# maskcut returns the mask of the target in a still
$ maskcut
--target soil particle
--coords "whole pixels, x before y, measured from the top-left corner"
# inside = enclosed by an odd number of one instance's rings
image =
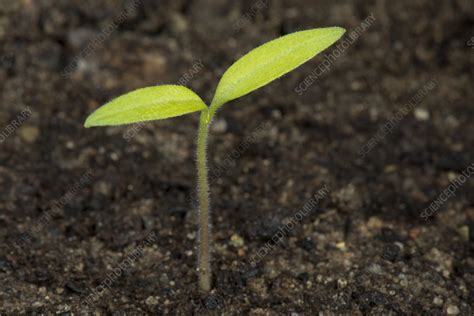
[[[436,297],[433,299],[433,303],[436,305],[441,306],[443,303],[443,299],[440,297]]]
[[[450,307],[449,305],[446,311],[448,315],[457,315],[461,312],[460,311],[458,307],[454,305],[450,305]]]
[[[65,288],[72,292],[73,293],[79,294],[83,294],[87,291],[84,285],[76,281],[72,280],[70,280],[65,284]]]
[[[149,306],[154,306],[158,304],[159,302],[156,297],[152,296],[150,296],[145,300],[145,304]]]
[[[401,250],[399,246],[395,244],[388,244],[390,245],[385,246],[383,250],[382,258],[389,261],[394,262],[398,260],[401,256],[400,251],[401,253]]]
[[[204,305],[207,310],[214,310],[218,308],[219,304],[218,298],[214,295],[208,295],[204,300]]]
[[[261,278],[254,278],[247,281],[247,285],[251,291],[252,291],[257,294],[258,294],[258,296],[264,299],[268,297],[268,287],[265,280]]]
[[[40,131],[38,128],[29,126],[27,126],[20,128],[20,130],[18,132],[22,140],[29,144],[36,142],[40,135]]]
[[[212,133],[221,134],[225,133],[227,131],[228,127],[228,125],[225,119],[218,119],[211,125],[211,129],[210,127]]]
[[[245,281],[249,279],[253,278],[259,274],[259,270],[256,268],[251,268],[251,269],[247,271],[242,274],[242,279]]]
[[[315,247],[315,243],[310,238],[306,238],[300,241],[299,242],[299,246],[303,249],[309,252],[313,251]]]

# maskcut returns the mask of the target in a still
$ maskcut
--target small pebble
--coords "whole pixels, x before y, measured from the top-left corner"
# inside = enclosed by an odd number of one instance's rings
[[[110,154],[110,158],[114,161],[118,161],[119,159],[119,155],[117,153],[113,152]]]
[[[346,246],[345,242],[341,241],[343,242],[339,242],[336,244],[336,248],[337,248],[342,251],[345,251],[347,249]]]
[[[383,274],[383,270],[381,265],[373,263],[375,264],[371,264],[368,268],[368,272],[369,271],[374,274]]]
[[[346,287],[347,285],[347,280],[343,279],[338,279],[337,282],[338,288],[342,289]]]
[[[397,165],[393,164],[389,164],[391,165],[386,165],[384,168],[384,172],[387,173],[391,173],[397,171],[398,168]]]
[[[350,83],[350,88],[355,91],[357,91],[361,90],[363,86],[362,82],[356,81],[354,81]]]
[[[372,216],[367,223],[367,227],[370,229],[376,230],[377,229],[381,229],[383,226],[383,222],[378,217]]]
[[[446,125],[452,128],[457,128],[459,125],[459,121],[455,116],[449,115],[445,118]]]
[[[39,137],[40,135],[40,132],[38,128],[34,127],[22,127],[19,131],[19,135],[21,139],[27,143],[33,144]]]
[[[242,237],[241,237],[237,234],[233,234],[230,239],[230,244],[235,247],[238,248],[242,247],[244,245],[244,241]]]
[[[176,13],[171,15],[171,26],[174,31],[178,33],[183,33],[187,30],[189,25],[187,20],[182,14],[178,14]]]
[[[146,305],[150,306],[154,306],[158,304],[158,300],[153,296],[149,296],[146,300],[146,302],[145,300]]]
[[[469,231],[469,227],[466,225],[463,226],[459,228],[459,232],[462,238],[466,243],[467,241],[468,243],[470,234]]]
[[[440,297],[436,297],[433,299],[433,303],[438,306],[441,306],[443,303],[443,299]]]
[[[74,142],[71,141],[67,141],[66,144],[66,148],[69,149],[74,149],[75,147],[75,146]]]
[[[165,284],[169,282],[169,278],[167,274],[165,273],[163,273],[160,277],[159,279],[162,284]]]
[[[214,134],[215,133],[221,134],[226,132],[227,130],[227,124],[226,120],[222,119],[216,119],[211,126],[211,130]]]
[[[458,312],[460,312],[458,307],[454,305],[449,305],[451,306],[448,306],[447,310],[447,314],[450,315],[456,315],[460,313]]]
[[[420,108],[416,108],[414,112],[415,118],[420,121],[426,121],[430,118],[430,114],[429,113],[426,109]]]

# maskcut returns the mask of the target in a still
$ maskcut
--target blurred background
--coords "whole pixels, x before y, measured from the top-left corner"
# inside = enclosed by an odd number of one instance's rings
[[[474,8],[471,0],[436,1],[422,0],[401,1],[199,0],[154,1],[150,0],[0,0],[0,315],[93,312],[100,314],[161,315],[217,314],[282,315],[471,315],[474,302],[474,194],[474,149],[473,104]],[[164,84],[182,84],[196,91],[206,102],[210,102],[221,74],[239,57],[264,42],[297,30],[337,25],[348,29],[345,37],[334,46],[281,79],[222,108],[211,129],[209,152],[213,211],[215,290],[207,297],[201,297],[196,288],[195,161],[194,153],[198,116],[194,114],[166,121],[103,129],[83,129],[83,123],[88,114],[108,100],[136,88]],[[295,214],[317,195],[318,199],[306,216],[294,223]],[[288,228],[275,244],[270,242],[282,227]]]

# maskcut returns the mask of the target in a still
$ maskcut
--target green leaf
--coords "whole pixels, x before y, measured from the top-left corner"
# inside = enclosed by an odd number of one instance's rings
[[[256,48],[245,55],[233,64],[224,74],[218,85],[211,107],[211,115],[223,104],[247,94],[265,85],[296,68],[322,51],[334,43],[345,33],[345,29],[338,27],[329,27],[308,30],[292,33],[266,43]]]
[[[130,92],[119,97],[111,101],[99,108],[88,117],[85,123],[85,127],[102,126],[119,125],[154,120],[165,119],[207,109],[207,107],[200,97],[188,88],[182,86],[172,85],[163,85],[161,86],[147,87]]]

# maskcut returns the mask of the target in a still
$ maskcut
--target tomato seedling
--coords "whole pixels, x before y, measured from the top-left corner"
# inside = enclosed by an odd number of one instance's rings
[[[203,292],[209,292],[212,287],[211,281],[210,228],[210,206],[207,161],[207,149],[208,129],[218,109],[228,102],[243,96],[269,83],[294,69],[315,56],[338,40],[346,31],[341,27],[329,27],[300,31],[286,35],[266,43],[252,50],[237,61],[224,73],[220,81],[210,106],[206,105],[198,95],[186,87],[173,85],[166,85],[149,87],[136,90],[121,96],[100,107],[88,117],[85,123],[85,127],[120,125],[175,117],[194,112],[200,112],[197,147],[198,197],[199,195],[199,237],[198,264],[199,286]]]

